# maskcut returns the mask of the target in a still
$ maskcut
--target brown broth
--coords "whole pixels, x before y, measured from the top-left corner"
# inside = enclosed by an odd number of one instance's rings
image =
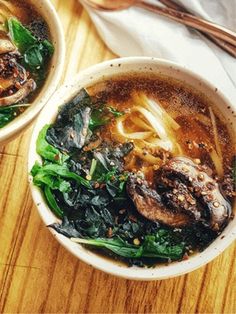
[[[13,17],[18,19],[33,35],[37,39],[41,42],[45,40],[51,41],[51,35],[48,26],[42,17],[37,11],[31,1],[19,0],[11,0],[5,5],[0,3],[0,13],[7,18]],[[0,59],[4,58],[4,55],[12,56],[13,61],[15,57],[13,54],[17,55],[17,63],[24,67],[28,74],[28,79],[31,78],[36,82],[36,88],[27,96],[16,104],[31,104],[35,100],[42,88],[47,78],[48,73],[51,63],[51,56],[46,57],[43,64],[40,68],[32,68],[25,66],[23,54],[18,56],[18,52],[13,51],[13,52],[0,55]],[[18,109],[15,109],[14,113],[11,117],[6,124],[25,111],[27,107],[22,106]],[[11,91],[10,88],[2,91],[1,97],[5,97],[16,92],[17,90],[14,84]],[[0,31],[0,37],[5,38],[8,36],[11,41],[11,39],[5,28]],[[3,80],[7,79],[1,71],[0,75]],[[0,121],[0,127],[6,126],[5,124],[1,125],[2,121]],[[11,105],[15,105],[14,103]]]
[[[172,116],[181,127],[176,133],[176,138],[186,156],[200,159],[202,163],[207,165],[214,170],[214,166],[205,148],[202,148],[202,144],[206,144],[208,148],[215,147],[214,139],[209,110],[209,106],[211,106],[215,115],[220,145],[223,152],[223,163],[225,172],[232,164],[232,160],[235,153],[234,145],[227,125],[227,121],[222,118],[220,119],[218,112],[212,103],[203,95],[198,93],[179,81],[165,78],[160,76],[140,75],[141,74],[134,75],[122,76],[104,80],[88,88],[90,94],[100,101],[102,100],[120,111],[124,111],[133,106],[132,97],[135,93],[142,93],[160,103],[165,110]],[[112,141],[111,123],[103,129],[102,135],[107,140]],[[191,145],[188,144],[191,140]]]

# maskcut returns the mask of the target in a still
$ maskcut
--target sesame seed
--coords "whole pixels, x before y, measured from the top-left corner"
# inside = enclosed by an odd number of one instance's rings
[[[204,180],[204,176],[201,172],[198,176],[198,178],[201,182],[202,181]]]
[[[185,200],[185,199],[184,195],[180,194],[181,195],[177,195],[179,196],[177,197],[180,202],[181,200],[181,202]]]
[[[140,245],[140,240],[137,238],[136,237],[133,241],[134,245]]]

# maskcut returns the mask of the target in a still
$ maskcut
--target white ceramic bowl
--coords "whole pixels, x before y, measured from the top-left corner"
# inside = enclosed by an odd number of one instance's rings
[[[21,131],[23,131],[35,117],[43,107],[46,103],[55,90],[58,84],[62,74],[64,64],[65,54],[65,46],[64,35],[62,27],[60,21],[56,12],[53,6],[49,0],[31,0],[31,2],[34,6],[38,13],[43,17],[47,24],[48,24],[55,50],[52,59],[48,75],[43,87],[38,95],[32,104],[27,110],[12,121],[4,127],[0,129],[0,146],[5,144],[19,135]]]
[[[223,115],[233,123],[233,118],[231,112],[234,109],[223,95],[213,86],[202,78],[190,71],[176,64],[162,60],[148,57],[131,57],[112,60],[90,67],[82,72],[69,83],[60,88],[54,95],[43,110],[37,120],[33,133],[29,150],[28,169],[30,171],[35,161],[40,159],[36,152],[36,140],[39,132],[45,124],[53,122],[57,114],[58,106],[64,103],[72,97],[80,88],[88,86],[101,79],[117,74],[129,73],[133,71],[138,72],[159,73],[181,80],[191,86],[195,89],[207,95],[209,99],[213,101],[217,107],[219,105]],[[184,274],[194,270],[209,262],[218,255],[228,246],[232,243],[236,236],[236,219],[233,219],[224,230],[221,236],[214,241],[210,246],[201,253],[193,256],[188,260],[173,263],[169,265],[159,265],[154,268],[149,268],[127,267],[123,264],[103,257],[94,253],[71,241],[67,238],[50,229],[58,241],[68,250],[77,257],[87,263],[99,269],[111,274],[122,277],[135,280],[153,280],[169,278]],[[29,180],[34,201],[43,220],[46,226],[58,220],[51,211],[45,202],[39,189],[32,184],[32,179],[30,175]]]

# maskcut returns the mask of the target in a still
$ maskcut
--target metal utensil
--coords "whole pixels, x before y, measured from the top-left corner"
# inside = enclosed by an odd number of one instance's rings
[[[219,25],[195,16],[183,10],[184,9],[180,10],[181,7],[174,6],[174,4],[172,1],[172,8],[169,4],[168,7],[161,7],[157,5],[151,4],[144,0],[115,0],[117,1],[109,0],[82,0],[91,7],[99,10],[108,11],[114,11],[126,9],[132,6],[142,7],[143,8],[169,18],[187,26],[189,26],[197,30],[205,33],[209,35],[210,39],[233,56],[236,57],[236,33],[224,27]],[[159,1],[163,3],[167,4],[167,1]]]

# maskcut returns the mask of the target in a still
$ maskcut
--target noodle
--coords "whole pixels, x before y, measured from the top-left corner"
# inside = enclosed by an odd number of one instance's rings
[[[217,127],[216,123],[215,116],[211,107],[209,107],[209,109],[212,125],[214,137],[215,144],[216,150],[217,151],[213,150],[210,154],[210,155],[215,165],[218,175],[221,176],[223,175],[223,168],[222,164],[223,158],[221,149],[219,141],[219,135],[218,137]]]

